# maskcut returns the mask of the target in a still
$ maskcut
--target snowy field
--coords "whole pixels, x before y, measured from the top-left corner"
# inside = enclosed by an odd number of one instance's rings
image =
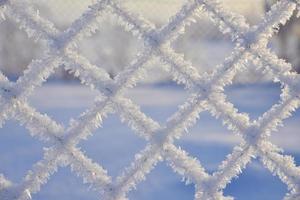
[[[105,119],[101,128],[85,141],[80,142],[79,147],[87,156],[107,169],[109,175],[114,178],[121,174],[123,169],[133,161],[134,155],[144,148],[147,142],[135,135],[133,131],[120,121],[118,115],[112,114]],[[198,123],[175,144],[188,152],[192,156],[197,158],[209,173],[213,173],[219,165],[232,150],[234,146],[241,142],[241,138],[233,134],[223,126],[221,121],[213,117],[207,112],[202,112]],[[40,112],[48,115],[55,120],[67,127],[71,118],[75,118],[92,105],[97,93],[71,80],[65,82],[53,75],[49,81],[35,91],[28,102]],[[8,179],[15,183],[20,182],[33,165],[43,157],[43,148],[50,147],[31,137],[26,129],[14,121],[8,121],[0,130],[0,172]],[[79,46],[79,50],[91,63],[104,67],[108,70],[116,66],[116,73],[123,69],[119,66],[126,66],[140,50],[139,42],[129,33],[108,20],[93,37],[85,39]],[[143,82],[137,87],[128,91],[127,96],[140,106],[143,112],[163,125],[170,116],[177,111],[179,105],[183,104],[188,96],[185,90],[181,87],[169,82],[170,75],[159,71],[152,71],[147,80]],[[206,35],[211,35],[202,21],[187,28],[186,37],[182,36],[174,42],[173,46],[175,51],[182,54],[198,69],[200,74],[214,69],[215,65],[222,63],[232,52],[233,46],[228,37],[216,38],[198,37],[198,33],[207,31]],[[247,70],[239,79],[235,80],[237,84],[226,88],[225,92],[231,102],[242,112],[249,113],[250,119],[255,120],[280,100],[280,85],[271,83],[253,83],[260,81],[261,74],[248,75]],[[230,183],[224,191],[225,196],[233,196],[237,200],[281,200],[287,192],[287,186],[265,169],[259,161],[255,159],[243,170],[241,175]],[[129,193],[129,199],[134,200],[192,200],[194,193],[194,185],[186,185],[182,180],[166,163],[162,162],[157,165],[144,182],[138,184],[137,188]],[[97,200],[102,199],[86,185],[68,167],[59,169],[42,188],[40,192],[32,195],[33,200]],[[58,29],[63,30],[69,26],[94,0],[83,1],[79,0],[32,0],[40,11],[40,15],[54,22]],[[159,27],[166,23],[169,17],[176,13],[185,0],[176,0],[177,4],[170,0],[127,0],[124,6],[134,13],[139,13]],[[284,149],[283,153],[294,156],[298,167],[300,163],[300,110],[291,117],[284,121],[285,126],[280,128],[272,137],[272,142]],[[245,15],[250,24],[257,23],[263,13],[261,0],[221,0],[232,10]],[[21,39],[7,45],[28,53],[32,47],[24,44]],[[10,59],[14,61],[17,56],[23,67],[27,66],[13,48]],[[39,56],[31,55],[26,58],[28,62]],[[17,74],[6,74],[10,78],[15,79]],[[15,47],[15,43],[20,43],[21,48]],[[153,63],[153,68],[162,63]],[[20,35],[26,37],[24,32],[20,31]],[[1,71],[5,64],[0,63]],[[10,57],[5,54],[1,58]],[[118,64],[117,59],[123,60]],[[9,70],[11,65],[6,65]]]
[[[88,156],[106,168],[111,176],[116,177],[124,167],[129,165],[134,155],[145,146],[145,141],[136,136],[126,125],[121,123],[117,115],[111,115],[103,122],[103,127],[99,129],[86,141],[81,142],[79,146]],[[194,156],[199,159],[208,172],[213,172],[225,157],[241,139],[223,127],[221,122],[215,119],[208,113],[202,113],[198,122],[177,144]],[[0,170],[6,177],[15,182],[19,182],[33,164],[42,158],[43,149],[46,145],[30,137],[27,130],[13,121],[8,121],[0,131],[1,144],[0,149]],[[96,94],[88,88],[73,83],[49,82],[37,90],[30,101],[39,111],[48,115],[67,126],[69,119],[77,116],[91,105]],[[232,195],[238,200],[277,200],[282,199],[288,188],[262,166],[259,162],[255,161],[248,165],[241,176],[233,181],[225,190],[225,195]],[[188,96],[181,87],[170,84],[161,84],[159,85],[143,85],[129,91],[129,97],[140,106],[145,113],[162,124],[169,116],[177,110],[177,106],[183,103]],[[137,190],[130,192],[129,197],[134,200],[171,199],[178,200],[193,199],[194,190],[192,185],[186,185],[181,181],[181,177],[176,174],[164,163],[160,163],[147,177],[146,181],[138,185]],[[255,119],[279,100],[280,86],[272,84],[231,85],[226,91],[229,100],[236,105],[240,112],[249,112],[251,118]],[[69,168],[60,168],[38,194],[33,195],[33,200],[51,200],[55,199],[66,200],[94,200],[99,199],[96,194],[83,184],[81,179],[71,172]],[[273,135],[273,142],[285,149],[285,153],[295,156],[297,164],[300,164],[300,148],[299,123],[300,111],[291,118],[285,121],[286,126]]]

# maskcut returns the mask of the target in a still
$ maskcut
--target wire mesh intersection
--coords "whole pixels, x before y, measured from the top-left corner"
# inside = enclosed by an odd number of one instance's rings
[[[8,119],[16,119],[27,128],[32,136],[53,144],[44,153],[43,159],[34,165],[20,184],[14,184],[0,175],[0,197],[4,199],[29,200],[32,193],[39,192],[41,187],[59,167],[69,165],[74,172],[99,192],[102,199],[125,199],[129,191],[145,178],[158,162],[166,160],[173,170],[190,182],[195,184],[195,199],[232,199],[223,195],[223,190],[232,179],[240,174],[253,157],[259,157],[264,166],[288,185],[289,191],[285,199],[300,199],[300,171],[291,157],[282,155],[276,146],[269,142],[270,135],[286,118],[291,116],[293,111],[299,107],[300,84],[299,75],[291,71],[291,65],[280,59],[267,48],[267,44],[279,25],[284,25],[299,4],[299,1],[285,0],[278,1],[259,24],[251,27],[243,17],[228,11],[217,0],[189,0],[181,9],[166,25],[159,29],[139,16],[134,15],[121,6],[119,2],[111,0],[98,0],[62,33],[49,21],[39,16],[31,6],[30,1],[1,0],[0,16],[10,17],[33,38],[47,42],[47,47],[41,60],[33,60],[24,74],[15,82],[10,82],[4,75],[0,73],[0,104],[1,108],[0,121],[2,125]],[[92,107],[82,114],[76,120],[70,121],[70,126],[66,128],[45,115],[39,113],[27,103],[27,97],[39,86],[61,65],[69,70],[85,84],[99,91],[99,96]],[[77,146],[80,141],[87,138],[99,127],[106,116],[116,111],[123,121],[139,135],[148,141],[146,147],[135,156],[135,160],[113,181],[104,168],[85,156]],[[114,79],[110,78],[106,71],[92,64],[77,52],[76,42],[92,34],[100,26],[102,14],[107,11],[118,17],[118,22],[144,43],[144,49],[129,66]],[[137,105],[123,95],[128,88],[134,87],[146,72],[145,63],[150,62],[153,57],[157,57],[163,62],[162,69],[170,72],[176,82],[185,86],[190,95],[187,101],[162,125],[142,113]],[[171,48],[171,44],[179,35],[184,33],[184,28],[202,13],[206,13],[224,34],[230,34],[236,47],[233,53],[210,74],[206,73],[200,75],[192,65]],[[220,118],[229,129],[243,137],[243,142],[234,148],[233,152],[224,160],[217,171],[212,174],[208,174],[197,159],[190,157],[188,153],[172,144],[175,139],[179,139],[186,130],[195,124],[201,111],[209,110],[213,116]],[[280,101],[258,119],[251,122],[247,114],[241,113],[227,100],[223,91],[225,86],[231,84],[234,76],[244,69],[246,60],[252,60],[256,69],[272,77],[274,81],[280,82],[283,88]]]

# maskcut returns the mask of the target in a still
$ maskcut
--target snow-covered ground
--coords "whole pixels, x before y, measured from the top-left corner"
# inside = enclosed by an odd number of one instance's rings
[[[86,155],[105,167],[110,175],[115,177],[133,160],[134,154],[141,150],[145,145],[145,141],[136,136],[126,125],[121,123],[117,115],[110,115],[104,122],[103,127],[99,129],[86,141],[82,141],[79,145]],[[225,157],[241,139],[234,135],[223,126],[220,120],[215,119],[206,111],[201,117],[196,126],[191,129],[189,133],[175,143],[199,159],[208,172],[213,172]],[[0,131],[0,172],[14,182],[19,182],[33,164],[42,158],[43,149],[46,145],[35,139],[31,138],[24,128],[13,121],[8,121]],[[35,92],[29,102],[42,113],[46,113],[54,119],[67,126],[69,119],[77,116],[91,105],[96,94],[88,88],[73,83],[49,82]],[[255,161],[248,165],[241,176],[228,185],[225,191],[225,195],[231,195],[242,200],[271,200],[282,199],[288,188],[269,172],[258,162]],[[128,96],[135,102],[140,105],[142,110],[149,116],[162,123],[173,113],[177,110],[177,106],[183,103],[187,97],[186,92],[180,87],[170,84],[159,84],[157,85],[143,85],[129,91]],[[138,185],[137,190],[129,193],[130,198],[135,200],[170,199],[178,200],[193,199],[193,186],[181,183],[181,177],[176,174],[164,163],[160,163],[147,177],[146,181]],[[229,100],[234,103],[241,112],[249,112],[251,118],[255,119],[279,100],[280,86],[273,84],[250,84],[227,87],[226,92]],[[33,195],[33,200],[50,200],[54,199],[69,200],[94,200],[99,199],[96,194],[83,184],[81,179],[71,172],[69,168],[60,168],[38,194]],[[284,149],[286,153],[292,154],[296,158],[296,162],[300,165],[300,147],[299,122],[300,112],[296,112],[294,116],[285,121],[286,126],[280,129],[272,138],[275,143]]]
[[[104,122],[102,128],[98,129],[88,140],[82,141],[79,145],[86,155],[106,168],[112,177],[116,177],[133,159],[135,154],[145,147],[146,142],[134,134],[126,125],[121,123],[117,115],[110,115]],[[212,117],[208,112],[204,112],[196,125],[180,140],[175,143],[190,153],[191,156],[197,157],[208,172],[213,172],[225,157],[242,140],[223,127],[221,121]],[[27,130],[14,121],[8,121],[0,131],[0,172],[15,183],[19,182],[33,165],[42,158],[43,150],[47,145],[30,137]],[[96,93],[85,87],[74,83],[55,82],[51,81],[36,91],[30,100],[30,104],[42,113],[46,113],[55,120],[67,126],[70,118],[75,118],[81,113],[92,105]],[[136,103],[141,106],[142,111],[162,124],[176,111],[178,106],[186,100],[187,94],[184,89],[173,84],[148,84],[157,81],[152,79],[129,91],[128,96]],[[258,161],[254,160],[244,171],[242,175],[231,183],[224,191],[225,195],[230,195],[242,200],[271,200],[282,199],[288,188],[263,167]],[[170,199],[178,200],[193,199],[193,185],[186,185],[181,181],[181,177],[176,174],[164,163],[159,163],[155,169],[148,175],[146,181],[138,185],[136,190],[130,192],[129,197],[134,200]],[[96,42],[95,38],[86,39],[86,46],[79,46],[81,53],[93,63],[110,69],[114,66],[124,66],[127,62],[115,63],[125,51],[120,51],[122,45],[127,53],[131,52],[128,45],[122,42],[134,43],[132,36],[121,28],[115,30],[106,28],[96,36],[103,39]],[[240,84],[246,80],[244,75],[239,85],[229,87],[225,90],[229,100],[242,112],[247,112],[253,120],[257,118],[279,100],[280,86],[273,84]],[[215,65],[221,63],[230,53],[233,48],[232,43],[225,40],[206,40],[194,33],[195,37],[179,38],[174,48],[178,52],[184,54],[186,59],[191,61],[200,73],[213,69]],[[60,168],[38,194],[33,194],[33,200],[50,200],[54,199],[69,200],[95,200],[100,198],[83,183],[81,179],[71,172],[69,168]],[[38,3],[48,3],[52,6],[40,8],[41,15],[51,20],[62,30],[81,14],[93,0],[82,1],[68,0],[64,1],[52,0],[43,1],[33,0]],[[127,0],[127,7],[142,14],[148,13],[145,17],[159,25],[164,24],[170,16],[178,10],[184,0],[178,0],[179,3],[170,4],[170,0],[157,0],[153,1],[139,0]],[[290,154],[294,156],[298,165],[300,164],[300,139],[299,126],[300,111],[285,121],[285,126],[272,136],[273,142],[284,149],[284,153]],[[262,14],[260,0],[224,0],[230,8],[243,14],[258,15]],[[160,78],[161,72],[154,71],[149,77],[155,77],[160,81],[170,79]],[[196,29],[187,29],[187,34],[191,37]],[[28,53],[28,46],[18,41],[24,48]],[[117,35],[122,29],[124,38]],[[254,19],[248,19],[251,23],[255,23]],[[202,24],[194,24],[193,27],[197,27]],[[254,82],[253,75],[249,78]],[[159,6],[154,4],[159,1]],[[13,54],[13,60],[17,57]]]

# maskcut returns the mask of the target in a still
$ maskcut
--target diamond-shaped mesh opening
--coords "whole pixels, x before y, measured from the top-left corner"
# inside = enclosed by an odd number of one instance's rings
[[[148,77],[148,80],[143,80],[136,88],[130,89],[126,95],[128,97],[135,103],[140,107],[141,111],[145,113],[146,115],[163,124],[166,120],[178,110],[178,106],[184,103],[188,96],[186,91],[181,84],[179,85],[171,81],[169,74],[159,67],[156,66],[148,68],[146,77]],[[156,65],[156,63],[151,64]],[[160,64],[159,61],[157,64]]]
[[[167,163],[158,163],[156,167],[147,175],[147,179],[139,184],[136,190],[131,191],[128,195],[129,199],[136,200],[141,200],[166,199],[182,200],[183,199],[193,199],[194,195],[194,185],[192,184],[187,185],[183,182],[181,177],[173,172],[168,166],[167,168]]]
[[[220,7],[217,6],[213,4],[215,2],[213,2],[210,8],[214,10],[216,8],[217,10],[220,9],[220,13],[219,11],[216,11],[217,13],[215,17],[221,19],[219,20],[224,20],[223,13],[225,17],[226,15],[226,13],[224,14],[225,11]],[[230,18],[228,22],[228,24],[226,23],[224,23],[230,26],[239,26],[236,24],[241,24],[234,18]],[[229,114],[230,110],[224,109],[226,110],[220,113],[224,115]],[[277,16],[281,14],[287,14],[278,10],[278,13],[275,13],[276,17]],[[130,157],[131,159],[125,164],[123,165],[125,166],[129,166],[128,165],[132,159],[132,157],[131,155]],[[111,77],[114,77],[115,75],[113,72],[109,71],[109,72],[111,75]],[[110,155],[109,152],[104,152],[107,154],[103,155],[108,157]],[[43,76],[43,74],[42,73],[38,73],[35,75],[39,76]],[[117,159],[117,156],[113,155],[112,156],[113,160]],[[275,17],[271,19],[274,20],[279,20],[284,21],[284,19],[275,19]],[[43,25],[38,22],[37,23],[36,25],[43,27]],[[143,147],[145,146],[144,142],[143,144],[141,144],[142,147],[139,147],[139,150]],[[226,180],[226,176],[230,174],[225,173],[224,177]],[[242,69],[240,66],[236,66],[238,67],[237,70]],[[138,150],[134,150],[134,153],[132,153],[132,155],[137,152]],[[279,116],[273,121],[275,121],[281,117]],[[131,186],[129,185],[124,185],[124,187],[129,187]],[[180,24],[175,22],[175,26],[179,25]],[[153,42],[157,41],[154,35],[154,39]],[[82,29],[79,30],[85,31],[86,29],[84,28]],[[94,63],[98,64],[99,61],[95,61]],[[185,14],[189,15],[193,13],[185,13]],[[226,38],[226,37],[222,35],[221,38]],[[263,48],[263,46],[261,46],[262,49],[261,49],[257,51],[263,50]],[[83,125],[84,125],[84,122],[78,124]],[[121,156],[126,157],[125,153]],[[270,26],[266,26],[267,29],[271,27]],[[137,143],[139,142],[134,141],[133,144]],[[270,117],[268,120],[273,119],[275,119]],[[122,153],[123,152],[125,152],[124,150],[122,152],[120,151],[122,150],[118,151]],[[109,167],[105,166],[104,167],[109,169]],[[115,126],[113,126],[111,124],[110,128]],[[123,126],[122,128],[122,132],[124,130]],[[123,142],[127,142],[125,139],[123,141]],[[109,144],[111,144],[111,142],[106,142]],[[87,148],[88,144],[84,147]],[[30,191],[31,187],[27,190]],[[28,26],[26,24],[26,22],[24,26]],[[276,59],[275,58],[274,61],[275,63],[276,61]],[[110,97],[113,99],[114,101],[114,97]],[[134,163],[138,165],[140,164],[138,163]],[[94,11],[97,10],[95,7]],[[213,53],[218,54],[220,53],[217,53],[213,52]],[[71,39],[72,37],[74,35],[71,35]],[[55,38],[59,40],[60,38]],[[134,77],[132,78],[138,78],[136,77],[138,76]],[[98,145],[93,144],[93,145],[98,146]],[[111,145],[109,149],[111,150]],[[173,128],[177,128],[175,127],[170,127]],[[136,145],[132,145],[130,146],[134,146]],[[98,162],[102,164],[100,161]],[[120,173],[116,173],[114,174],[118,174]],[[210,194],[208,195],[212,195],[214,194]],[[111,69],[112,67],[108,68]],[[128,151],[126,148],[127,152],[126,150],[127,153]],[[220,16],[221,14],[223,16]],[[20,19],[21,21],[23,20],[21,19]],[[103,23],[104,25],[106,24],[104,23]],[[246,36],[248,36],[247,33]],[[185,54],[187,53],[185,52],[184,52]],[[277,62],[277,63],[281,63],[279,62]],[[272,64],[271,68],[273,66]],[[232,22],[233,24],[230,23]],[[240,34],[242,33],[237,33]],[[221,63],[223,60],[222,58],[222,60]],[[114,141],[116,140],[111,140]],[[157,140],[152,140],[155,141]],[[127,143],[129,143],[132,144],[129,142]],[[124,168],[123,166],[122,169]],[[117,171],[119,170],[114,170]],[[233,2],[232,0],[231,2]],[[10,3],[12,3],[11,1]],[[240,8],[239,10],[241,10]],[[218,15],[219,13],[220,15]],[[256,39],[255,37],[254,39]],[[262,39],[261,37],[260,39]],[[226,57],[225,55],[224,57]],[[130,58],[129,60],[131,60]],[[121,66],[120,64],[119,66]],[[228,81],[230,81],[229,79]],[[261,131],[260,129],[259,131]],[[92,146],[91,144],[90,146]],[[95,158],[94,160],[96,160]],[[288,168],[287,170],[289,170]],[[121,171],[120,169],[119,171]],[[44,175],[43,173],[42,175]],[[132,188],[128,188],[130,189]],[[88,18],[89,20],[89,17]],[[225,28],[226,30],[226,27]],[[76,33],[75,34],[76,36]],[[248,40],[248,37],[247,38]],[[250,39],[251,41],[251,38]],[[287,78],[288,80],[288,77]],[[119,140],[119,137],[118,138]],[[265,175],[265,172],[264,173]]]
[[[0,174],[2,174],[8,179],[16,183],[20,182],[26,174],[28,170],[30,170],[35,163],[40,160],[43,156],[43,144],[37,139],[30,136],[28,131],[24,127],[19,125],[17,121],[7,121],[4,126],[0,130]]]
[[[298,12],[294,11],[292,16],[287,22],[285,25],[280,25],[277,32],[271,39],[268,45],[268,47],[274,51],[278,57],[292,64],[294,72],[295,71],[300,72],[300,62],[299,55],[300,51],[299,26],[300,21],[298,17],[297,18],[297,13]],[[277,1],[271,1],[269,0],[267,4],[266,2],[265,9],[267,10],[271,9],[269,8]]]
[[[229,101],[234,104],[237,109],[241,112],[248,113],[251,119],[256,119],[271,108],[272,106],[280,101],[281,87],[280,83],[266,82],[247,82],[243,83],[241,82],[225,87],[225,93]]]
[[[235,197],[235,199],[250,200],[256,199],[257,200],[267,200],[265,199],[279,200],[283,199],[283,198],[287,192],[287,186],[283,183],[280,180],[277,176],[273,176],[266,168],[264,168],[260,162],[256,160],[254,160],[244,169],[242,174],[237,178],[232,180],[232,182],[228,185],[224,191],[224,194]]]
[[[125,8],[130,11],[139,15],[140,15],[147,20],[153,23],[158,27],[159,27],[167,23],[170,17],[174,15],[179,11],[183,4],[187,2],[187,0],[154,0],[150,1],[146,0],[130,0],[126,1],[120,1]]]
[[[300,127],[299,123],[300,115],[300,110],[298,109],[293,113],[293,117],[291,117],[283,121],[284,126],[283,127],[279,127],[278,131],[272,134],[271,139],[272,143],[273,143],[284,150],[284,154],[293,156],[298,167],[300,164],[300,145],[299,147],[300,141]]]
[[[15,22],[9,19],[9,16],[4,22],[0,23],[0,68],[1,72],[5,74],[8,78],[12,80],[16,80],[20,76],[30,63],[32,59],[36,59],[40,57],[43,51],[42,50],[44,46],[41,42],[36,43],[34,40],[30,39],[24,31],[19,29]]]
[[[82,183],[82,179],[79,177],[77,177],[75,173],[71,172],[70,167],[65,167],[67,168],[60,168],[59,167],[58,172],[51,176],[50,180],[46,184],[42,186],[42,190],[38,193],[37,194],[33,194],[32,197],[35,200],[46,200],[50,199],[71,200],[80,200],[84,199],[93,200],[98,200],[99,198],[99,194],[91,189],[88,185]]]
[[[120,175],[124,168],[130,165],[134,158],[134,155],[145,147],[146,143],[144,139],[140,138],[134,134],[132,130],[125,124],[121,124],[119,117],[115,115],[111,115],[106,119],[104,121],[102,127],[97,130],[88,140],[83,141],[78,145],[81,147],[88,157],[92,158],[93,160],[101,165],[108,170],[108,175],[115,177],[118,175]]]
[[[121,71],[130,64],[137,54],[141,49],[142,42],[141,42],[129,32],[126,31],[123,26],[119,25],[116,21],[119,20],[114,16],[105,14],[101,20],[101,26],[98,31],[90,37],[83,40],[79,43],[80,51],[91,63],[105,69],[110,75],[113,78]]]
[[[241,137],[238,136],[232,133],[226,128],[222,124],[221,120],[215,118],[211,116],[209,112],[202,112],[198,121],[197,124],[190,129],[189,133],[183,135],[183,137],[179,140],[176,143],[191,155],[199,159],[201,163],[208,172],[214,172],[217,168],[226,157],[226,156],[232,152],[234,146],[241,142]]]
[[[95,0],[63,0],[65,1],[57,0],[31,0],[34,6],[39,12],[41,16],[49,20],[55,24],[58,29],[63,30],[69,27],[73,21],[80,17],[83,13]]]
[[[186,27],[186,33],[179,36],[179,37],[172,45],[175,51],[180,54],[183,54],[185,59],[186,60],[192,63],[195,68],[197,68],[200,73],[207,72],[212,72],[215,68],[215,66],[224,62],[225,58],[231,55],[232,50],[233,52],[234,45],[229,37],[222,34],[216,26],[203,14],[204,18],[197,19],[196,23]]]
[[[263,16],[264,10],[264,1],[266,0],[254,0],[250,1],[246,0],[220,0],[226,9],[234,13],[240,14],[241,15],[245,17],[247,21],[250,25],[256,25],[261,19],[262,14]]]
[[[69,81],[58,80],[53,77],[51,78],[40,87],[36,88],[32,96],[30,96],[29,103],[33,106],[41,113],[45,113],[58,122],[63,124],[68,125],[71,118],[75,118],[92,106],[97,95],[96,91],[91,89],[87,86],[80,84],[77,80]]]

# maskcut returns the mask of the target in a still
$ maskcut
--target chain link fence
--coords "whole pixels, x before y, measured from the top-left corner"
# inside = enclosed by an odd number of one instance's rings
[[[11,55],[15,58],[6,63],[15,62],[11,69],[5,65],[4,70],[7,74],[21,75],[13,68],[21,70],[33,58],[38,58],[41,50],[47,51],[42,59],[31,62],[28,71],[13,84],[1,73],[1,100],[2,110],[0,118],[0,125],[9,119],[15,120],[26,127],[32,136],[49,143],[50,147],[44,150],[44,157],[33,166],[21,183],[15,185],[4,176],[0,176],[0,198],[5,199],[30,200],[32,194],[37,193],[59,167],[69,167],[105,199],[125,199],[127,195],[160,161],[165,160],[184,180],[195,185],[195,199],[233,199],[223,195],[223,191],[233,178],[238,176],[252,159],[257,157],[266,168],[288,186],[287,199],[299,200],[299,170],[292,157],[283,154],[270,140],[271,133],[299,108],[300,79],[298,74],[291,71],[291,66],[269,51],[267,44],[271,36],[276,33],[278,26],[285,23],[300,6],[291,0],[280,1],[254,29],[239,16],[229,12],[215,0],[201,2],[189,1],[174,19],[163,28],[159,29],[162,22],[164,4],[147,10],[161,13],[156,22],[143,13],[144,17],[156,24],[156,28],[137,17],[133,17],[135,3],[131,5],[129,1],[123,6],[129,8],[129,13],[115,2],[109,1],[98,1],[65,32],[61,33],[39,16],[48,17],[62,30],[69,26],[67,18],[60,14],[47,14],[52,10],[56,12],[64,7],[71,8],[66,4],[51,6],[56,1],[37,2],[33,5],[39,10],[32,14],[31,4],[16,2],[8,4],[6,14],[36,40],[42,40],[49,45],[44,50],[43,43],[30,44],[34,41],[22,38],[23,33],[8,21],[4,30],[5,36],[7,57]],[[29,105],[28,99],[37,87],[43,84],[57,67],[62,65],[83,83],[97,90],[101,95],[95,99],[94,105],[81,114],[77,119],[71,119],[67,128],[46,115],[41,114]],[[78,143],[89,136],[101,126],[103,119],[113,113],[119,115],[122,122],[127,124],[130,129],[146,140],[146,147],[136,154],[134,161],[114,180],[103,167],[85,156],[83,151],[77,147]],[[137,82],[144,77],[144,64],[157,56],[163,64],[160,69],[172,75],[174,81],[184,85],[189,97],[163,125],[148,116],[141,110],[139,106],[125,96],[125,90],[136,86]],[[222,120],[224,126],[242,137],[242,142],[237,144],[214,173],[208,174],[198,160],[190,156],[183,150],[175,145],[174,141],[195,124],[203,111],[207,111],[213,116]],[[239,76],[241,71],[247,70],[249,62],[254,70],[267,75],[275,82],[280,82],[282,86],[279,102],[274,104],[256,120],[252,120],[247,113],[239,112],[236,108],[225,96],[224,87],[231,85],[234,77]],[[217,30],[209,27],[204,20],[200,20],[175,42],[174,47],[161,44],[164,39],[166,43],[171,42],[173,37],[180,35],[182,26],[190,23],[190,16],[196,14],[200,5],[212,18],[214,23],[219,25],[220,31],[240,40],[234,39],[231,46],[229,38],[220,38]],[[213,69],[202,68],[196,69],[192,66],[208,66],[224,57],[228,58],[211,73],[203,75],[196,70],[202,72]],[[68,78],[63,72],[58,72],[53,78]],[[113,11],[109,15],[97,16],[104,10]],[[137,59],[125,70],[121,70],[131,61],[133,56]],[[20,51],[19,55],[24,61],[19,63],[17,54],[13,51]],[[19,38],[14,44],[9,39]],[[224,5],[234,8],[232,2]],[[76,19],[78,15],[73,11],[74,16],[68,15]],[[143,43],[146,48],[140,53]],[[169,8],[171,4],[167,2],[165,8]],[[248,20],[254,20],[253,13]],[[240,7],[238,11],[246,14]],[[119,16],[124,21],[118,22]],[[78,38],[85,40],[78,43]],[[86,10],[87,4],[81,8]],[[251,6],[244,10],[251,10]],[[83,39],[87,35],[91,38]],[[89,60],[97,65],[90,64]],[[120,26],[126,27],[124,31]],[[77,6],[73,1],[72,6]]]
[[[109,72],[113,77],[128,64],[139,50],[141,45],[133,36],[115,23],[117,19],[112,17],[105,17],[103,21],[103,26],[89,39],[84,40],[80,45],[82,53],[95,64],[99,64]],[[183,54],[198,67],[200,71],[205,71],[212,68],[219,63],[227,56],[226,52],[232,48],[229,38],[225,39],[220,33],[216,27],[211,24],[205,16],[202,21],[197,21],[197,25],[189,27],[187,32],[175,42],[175,50]],[[9,20],[7,20],[0,25],[1,32],[0,39],[0,70],[12,79],[15,79],[20,76],[32,59],[36,59],[40,57],[40,51],[44,48],[42,43],[36,43],[27,37],[25,33]],[[31,1],[41,16],[53,21],[60,30],[67,28],[75,19],[79,18],[85,9],[95,1],[93,0],[31,0]],[[142,16],[159,27],[166,23],[170,17],[174,15],[186,1],[184,0],[155,0],[151,1],[145,0],[130,0],[119,2],[127,9]],[[229,8],[246,16],[250,23],[255,23],[259,18],[262,11],[262,3],[250,3],[246,0],[233,1],[231,0],[224,0]],[[52,78],[68,79],[71,78],[66,71],[58,71]],[[163,75],[157,79],[168,80],[167,75]],[[212,59],[211,58],[214,51],[218,52],[216,58]],[[212,46],[214,48],[207,48]]]

